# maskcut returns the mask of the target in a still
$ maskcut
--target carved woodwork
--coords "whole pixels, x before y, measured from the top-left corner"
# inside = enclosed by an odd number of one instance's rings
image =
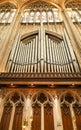
[[[7,102],[6,104],[5,102],[4,109],[2,117],[0,124],[0,130],[9,130],[9,126],[11,115],[12,110],[12,106],[10,102]]]
[[[72,122],[70,109],[68,105],[64,104],[63,103],[61,107],[62,113],[63,126],[64,130],[73,130]]]

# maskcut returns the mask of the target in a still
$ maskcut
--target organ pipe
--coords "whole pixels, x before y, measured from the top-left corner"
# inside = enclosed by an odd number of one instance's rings
[[[63,39],[59,39],[55,36],[51,36],[53,35],[49,33],[46,33],[42,26],[38,33],[37,32],[34,36],[27,39],[25,41],[21,40],[20,39],[20,35],[18,34],[14,44],[12,48],[11,53],[10,53],[7,65],[7,70],[11,72],[18,72],[22,73],[26,72],[31,73],[35,72],[42,73],[48,73],[46,72],[53,73],[70,73],[79,72],[79,68],[75,55],[71,46],[71,44],[68,36],[66,31],[64,29],[63,35]]]
[[[19,34],[18,39],[16,48],[12,62],[11,68],[10,71],[13,72],[14,70],[14,66],[16,58],[18,52],[20,41],[20,36]]]
[[[19,35],[18,34],[14,41],[14,43],[11,50],[10,56],[8,60],[7,71],[9,71],[11,66],[14,55],[16,48],[18,40]]]

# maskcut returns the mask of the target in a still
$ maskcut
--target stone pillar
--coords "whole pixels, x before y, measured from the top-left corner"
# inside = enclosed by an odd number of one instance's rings
[[[70,106],[71,117],[72,119],[73,129],[76,130],[77,130],[76,121],[76,119],[74,111],[72,107],[72,103]]]
[[[2,41],[5,42],[5,43],[0,53],[0,70],[1,72],[5,72],[5,68],[9,54],[13,43],[14,43],[15,38],[17,35],[19,31],[20,27],[21,11],[20,13],[18,10],[18,13],[17,11],[13,21],[12,22],[9,26],[10,26],[10,29],[5,40],[6,41]]]
[[[80,35],[77,30],[76,28],[72,22],[65,9],[63,9],[62,12],[63,19],[64,21],[64,25],[68,33],[72,46],[73,49],[77,57],[77,59],[79,63],[79,64],[81,68],[81,39]]]
[[[22,130],[31,130],[32,125],[31,127],[33,118],[33,113],[31,101],[30,97],[28,96],[26,100],[25,101],[24,111],[23,115],[24,113],[23,117]]]
[[[4,101],[1,95],[0,96],[0,122],[2,117],[2,116],[4,108]]]
[[[60,102],[58,97],[57,94],[54,98],[54,118],[55,122],[54,120],[55,126],[55,130],[63,130],[62,119],[61,111]]]

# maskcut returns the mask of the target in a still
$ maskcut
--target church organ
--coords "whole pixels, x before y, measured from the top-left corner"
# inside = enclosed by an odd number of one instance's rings
[[[54,73],[53,72],[57,73],[68,72],[66,73],[75,72],[79,72],[79,66],[77,62],[76,58],[71,46],[70,40],[68,36],[66,31],[64,29],[63,32],[63,36],[55,34],[55,35],[42,29],[40,29],[39,32],[37,32],[26,37],[20,39],[18,35],[17,38],[17,42],[15,42],[10,54],[7,65],[7,68],[9,72],[22,72],[20,73],[29,72],[38,72],[36,73],[45,72],[45,73],[48,72]]]
[[[81,40],[80,36],[81,30],[80,31],[81,17],[81,3],[79,0],[78,4],[76,1],[69,2],[69,1],[61,3],[57,2],[49,1],[48,2],[40,0],[41,1],[20,1],[20,3],[16,0],[16,2],[11,0],[13,2],[4,2],[0,4],[0,130],[61,130],[81,130]]]

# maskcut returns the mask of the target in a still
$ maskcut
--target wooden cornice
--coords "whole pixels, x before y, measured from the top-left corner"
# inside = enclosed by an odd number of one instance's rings
[[[81,85],[81,73],[0,73],[0,84],[12,84],[10,83],[17,84],[31,84],[29,83],[36,84],[72,84]]]

